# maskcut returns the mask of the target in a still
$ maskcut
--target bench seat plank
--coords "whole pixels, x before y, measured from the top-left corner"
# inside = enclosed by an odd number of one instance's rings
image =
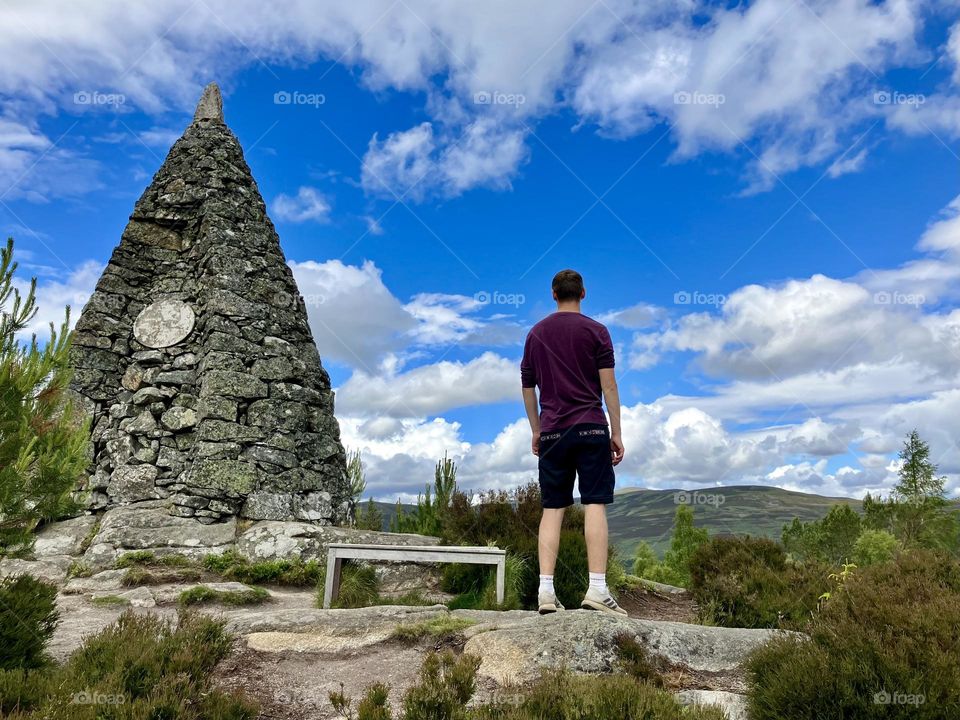
[[[323,607],[328,609],[338,594],[343,559],[356,559],[419,562],[437,562],[492,565],[497,566],[496,585],[497,602],[502,604],[504,597],[505,571],[505,551],[498,548],[483,546],[416,546],[338,543],[329,543]]]

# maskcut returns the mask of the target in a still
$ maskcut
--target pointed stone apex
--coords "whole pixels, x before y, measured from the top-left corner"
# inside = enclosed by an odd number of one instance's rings
[[[219,87],[215,82],[211,82],[204,89],[197,106],[194,117],[193,122],[205,121],[224,122],[222,107],[222,97]]]

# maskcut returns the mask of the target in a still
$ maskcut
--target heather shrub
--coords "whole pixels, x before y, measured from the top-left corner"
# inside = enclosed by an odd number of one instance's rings
[[[887,531],[867,529],[863,531],[856,541],[853,548],[852,559],[854,563],[861,567],[887,562],[893,558],[897,551],[899,544],[895,536]]]
[[[878,718],[925,720],[960,717],[960,655],[955,651],[960,643],[960,565],[951,557],[926,550],[900,554],[894,561],[859,569],[822,606],[807,628],[809,638],[781,637],[758,649],[748,662],[751,720],[854,720]]]
[[[56,606],[57,587],[28,575],[21,575],[0,580],[0,670],[22,669],[27,670],[43,666],[47,662],[45,648],[57,625],[59,616]]]
[[[817,607],[819,596],[830,589],[829,568],[815,563],[794,564],[788,562],[784,548],[771,540],[758,538],[720,537],[711,539],[694,553],[690,564],[693,595],[701,609],[704,622],[729,627],[798,629],[803,627]]]
[[[26,672],[19,670],[0,672],[0,714],[12,720],[98,720],[102,718],[176,718],[180,720],[253,720],[257,715],[256,709],[241,697],[214,689],[209,682],[210,672],[229,649],[230,643],[221,623],[202,616],[182,615],[175,626],[153,616],[126,613],[113,625],[89,639],[70,658],[65,665]]]
[[[363,720],[625,720],[724,720],[725,714],[717,707],[681,707],[670,693],[627,674],[579,675],[561,671],[549,672],[525,687],[499,689],[490,703],[468,706],[474,692],[479,659],[470,655],[456,656],[449,652],[429,655],[423,665],[418,683],[409,689],[403,698],[401,711],[393,713],[388,701],[388,687],[381,684],[372,685],[354,711],[352,700],[339,692],[332,693],[330,698],[335,710],[343,717]]]

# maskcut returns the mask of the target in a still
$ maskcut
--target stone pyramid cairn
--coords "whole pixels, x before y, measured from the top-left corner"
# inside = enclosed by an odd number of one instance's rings
[[[350,494],[330,383],[309,329],[305,307],[239,143],[224,122],[219,88],[213,83],[204,90],[193,119],[137,203],[122,237],[77,324],[72,352],[74,386],[92,417],[93,463],[87,487],[92,510],[149,500],[165,500],[171,514],[210,523],[229,517],[338,523],[349,513]]]

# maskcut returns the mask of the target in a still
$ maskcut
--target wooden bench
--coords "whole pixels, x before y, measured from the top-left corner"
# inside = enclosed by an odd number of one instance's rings
[[[380,560],[404,562],[437,562],[496,565],[496,598],[498,604],[503,602],[504,596],[505,566],[505,551],[497,548],[488,547],[393,545],[329,543],[328,551],[323,608],[329,608],[338,595],[342,563],[346,559]]]

